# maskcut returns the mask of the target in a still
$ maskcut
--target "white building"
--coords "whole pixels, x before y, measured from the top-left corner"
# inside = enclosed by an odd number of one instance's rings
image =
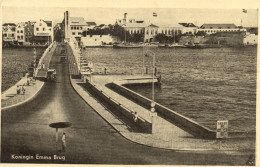
[[[218,32],[227,32],[242,31],[246,31],[246,29],[242,29],[238,27],[234,24],[204,24],[196,31],[203,31],[207,33],[205,34],[214,34]]]
[[[76,39],[81,37],[84,30],[85,32],[87,29],[87,24],[84,18],[80,17],[69,17],[69,36],[75,37]]]
[[[192,23],[178,23],[182,26],[183,26],[182,30],[182,34],[186,34],[193,35],[197,32],[198,27]]]
[[[244,45],[257,45],[258,43],[258,35],[247,33],[246,36],[245,36],[243,41]]]
[[[15,38],[15,39],[19,44],[23,44],[25,41],[25,23],[23,22],[19,23],[18,23],[16,27]]]
[[[7,42],[11,42],[15,40],[15,36],[16,24],[12,23],[6,23],[2,25],[2,32],[3,36],[1,37],[3,37],[3,41]]]
[[[176,24],[172,23],[168,25],[156,24],[149,23],[142,20],[130,19],[127,18],[127,14],[125,13],[123,19],[118,19],[117,18],[116,23],[121,26],[129,32],[129,34],[144,34],[144,42],[149,42],[153,41],[156,35],[160,34],[164,34],[167,36],[171,36],[173,37],[180,34],[195,34],[198,27],[196,26],[192,23],[180,23]]]
[[[107,44],[108,44],[116,42],[116,38],[115,40],[111,35],[88,35],[85,37],[81,37],[81,41],[84,47],[87,46],[91,47],[92,46],[101,46]]]
[[[48,21],[41,20],[37,21],[34,25],[34,39],[36,43],[43,43],[41,44],[51,42],[53,39],[53,32],[52,21]]]

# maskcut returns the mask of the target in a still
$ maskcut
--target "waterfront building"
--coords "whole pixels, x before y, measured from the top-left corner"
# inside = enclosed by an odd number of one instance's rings
[[[18,23],[16,27],[15,36],[15,42],[16,40],[19,45],[23,45],[23,44],[25,41],[25,23],[23,22],[19,23]]]
[[[29,44],[34,42],[34,26],[35,22],[34,22],[29,21],[25,23],[24,32],[25,40],[24,44]]]
[[[81,37],[81,40],[83,47],[88,46],[88,47],[95,46],[100,46],[115,43],[113,42],[117,42],[117,39],[114,37],[110,35],[88,35]]]
[[[130,35],[133,34],[144,34],[144,42],[151,42],[155,40],[156,35],[161,34],[163,34],[167,36],[173,36],[181,34],[195,34],[198,27],[196,26],[192,23],[180,23],[176,24],[172,23],[168,25],[158,24],[154,24],[143,20],[129,19],[127,18],[127,14],[125,13],[123,19],[117,19],[115,23],[121,26],[127,31],[128,31]]]
[[[65,33],[65,37],[67,41],[70,37],[74,37],[79,41],[83,33],[83,31],[86,31],[89,26],[88,27],[87,23],[83,17],[70,17],[69,13],[67,10],[64,14],[64,19],[62,23],[64,28]]]
[[[34,24],[34,40],[36,43],[45,44],[50,43],[53,39],[53,34],[52,21],[45,21],[41,19],[42,20],[40,20]]]
[[[5,42],[13,42],[15,40],[15,36],[16,24],[12,23],[6,23],[2,25],[2,32],[3,36],[2,34],[3,40]]]
[[[71,37],[75,37],[76,39],[81,37],[83,32],[83,31],[87,30],[87,25],[85,19],[82,17],[69,17],[69,34]]]
[[[246,33],[246,34],[243,41],[244,45],[257,45],[258,43],[258,35],[249,33]]]
[[[132,18],[128,19],[130,18],[127,18],[127,13],[124,13],[124,18],[122,19],[118,19],[116,20],[116,24],[120,25],[121,26],[129,24],[142,24],[146,22],[143,20],[137,20]]]
[[[183,26],[182,30],[182,34],[190,35],[194,35],[197,31],[198,27],[192,23],[178,23]]]
[[[214,34],[218,32],[229,32],[242,31],[246,31],[246,29],[239,27],[238,27],[234,24],[204,24],[196,31],[203,31],[207,33],[205,34]]]

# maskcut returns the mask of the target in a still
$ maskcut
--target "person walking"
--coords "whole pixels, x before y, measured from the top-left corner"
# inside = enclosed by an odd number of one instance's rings
[[[137,122],[138,118],[138,113],[136,111],[134,114],[134,122]]]
[[[65,152],[66,150],[66,135],[65,137],[66,133],[64,132],[63,131],[62,142],[62,152]]]
[[[17,90],[17,94],[20,94],[20,88],[18,84],[16,90]]]
[[[26,89],[24,85],[22,87],[22,91],[25,96]]]

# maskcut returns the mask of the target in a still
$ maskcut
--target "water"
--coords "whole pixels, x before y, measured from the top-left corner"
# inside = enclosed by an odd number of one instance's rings
[[[26,72],[27,72],[28,68],[31,64],[31,63],[34,59],[33,57],[34,55],[33,48],[4,48],[2,51],[2,88],[1,86],[2,91],[4,91],[12,86],[21,79]],[[46,48],[37,48],[37,55],[39,55],[43,53],[45,49]]]
[[[229,119],[229,129],[232,131],[255,131],[256,103],[256,68],[257,48],[213,48],[207,49],[163,48],[148,48],[156,54],[156,65],[158,73],[162,75],[162,87],[155,89],[155,101],[212,129],[216,129],[216,120],[225,119]],[[142,72],[142,48],[130,49],[95,48],[88,48],[82,52],[89,60],[95,63],[95,72],[103,73],[105,67],[108,73],[127,74],[131,73],[136,74]],[[133,90],[151,99],[151,88],[147,87],[129,87]],[[149,72],[151,72],[152,56],[145,58],[145,66],[149,66]]]

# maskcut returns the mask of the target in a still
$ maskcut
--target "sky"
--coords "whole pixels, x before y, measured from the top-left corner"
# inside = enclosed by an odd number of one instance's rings
[[[72,0],[61,1],[63,0],[51,0],[53,1],[46,0],[42,1],[30,0],[25,0],[21,1],[17,0],[4,0],[4,5],[2,5],[2,23],[11,22],[15,23],[29,21],[36,21],[40,19],[53,21],[55,24],[63,20],[64,13],[67,9],[72,17],[83,17],[87,21],[94,21],[98,24],[114,24],[117,19],[122,19],[124,13],[128,13],[127,17],[130,18],[149,20],[153,23],[164,24],[175,24],[181,22],[191,22],[199,26],[205,23],[233,23],[238,26],[241,25],[241,19],[244,27],[254,27],[258,25],[257,11],[256,9],[258,6],[248,0],[243,4],[243,0],[239,3],[227,3],[227,1],[223,1],[225,5],[221,5],[220,0],[215,4],[209,4],[209,1],[191,1],[182,0],[181,3],[174,3],[175,1],[159,0],[161,1],[151,0],[147,1],[143,0],[135,0],[127,1],[123,0],[119,1],[111,0],[109,2],[117,2],[113,4],[105,1],[97,0],[91,3],[88,1]],[[158,17],[152,17],[153,12],[157,13]],[[242,8],[246,9],[248,13],[242,13]],[[199,2],[198,5],[194,5],[194,3]],[[56,7],[58,6],[65,6],[63,7]],[[239,2],[238,0],[233,2]]]

